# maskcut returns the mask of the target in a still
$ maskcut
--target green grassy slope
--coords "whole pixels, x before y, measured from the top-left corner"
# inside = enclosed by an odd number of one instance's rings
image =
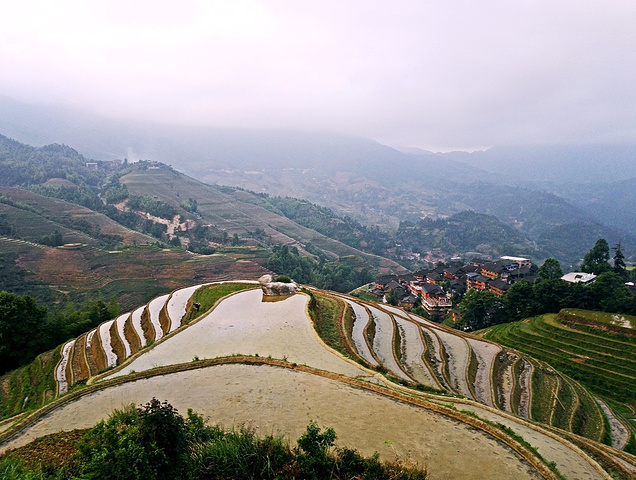
[[[102,214],[85,207],[56,198],[44,196],[24,189],[8,187],[0,187],[0,214],[5,214],[8,222],[14,225],[16,235],[24,239],[38,242],[43,236],[52,234],[56,229],[63,235],[65,243],[79,242],[94,245],[100,244],[100,235],[117,235],[121,237],[124,243],[151,243],[157,240],[144,234],[125,227]]]
[[[580,381],[595,393],[636,407],[636,339],[606,332],[593,333],[565,325],[556,315],[543,315],[526,322],[517,322],[494,327],[485,334],[485,338],[510,346],[547,362],[560,371]]]
[[[198,206],[198,212],[204,222],[226,231],[231,235],[236,233],[240,236],[247,236],[258,229],[263,230],[270,243],[296,244],[305,245],[310,243],[332,256],[340,257],[350,255],[362,256],[372,266],[386,271],[405,272],[405,269],[393,261],[366,253],[300,225],[263,207],[263,199],[252,193],[225,187],[207,185],[168,168],[144,169],[143,166],[132,171],[120,179],[120,183],[125,184],[131,194],[150,196],[176,207],[189,198],[196,199]]]
[[[589,434],[603,429],[598,420],[599,407],[587,391],[602,398],[610,405],[613,411],[631,431],[632,443],[636,437],[636,338],[630,330],[628,335],[619,331],[623,328],[610,326],[619,332],[607,330],[612,315],[599,312],[568,310],[557,315],[553,314],[542,315],[528,320],[495,326],[485,331],[485,338],[513,348],[546,362],[555,369],[550,377],[536,378],[539,395],[533,395],[533,418],[563,428],[569,422],[571,430],[592,438]],[[542,399],[540,390],[559,389],[558,401],[552,410]],[[569,419],[563,410],[572,405],[575,407]],[[571,381],[567,377],[577,380],[584,388]]]

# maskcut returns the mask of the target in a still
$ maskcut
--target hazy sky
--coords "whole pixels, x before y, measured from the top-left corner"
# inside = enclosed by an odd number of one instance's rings
[[[572,143],[606,141],[636,141],[636,1],[591,0],[373,1],[366,0],[196,1],[69,0],[0,1],[0,94],[29,102],[68,103],[113,116],[220,126],[325,129],[369,137],[388,144],[440,149],[477,147],[505,143]]]

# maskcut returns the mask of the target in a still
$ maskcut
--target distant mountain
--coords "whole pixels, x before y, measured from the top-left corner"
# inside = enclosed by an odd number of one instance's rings
[[[472,153],[456,152],[441,154],[442,157],[467,164],[494,174],[515,177],[531,184],[551,184],[578,183],[585,184],[617,181],[636,177],[636,144],[592,144],[588,145],[537,145],[515,146],[496,146],[484,151],[477,151]]]
[[[568,184],[560,188],[561,195],[580,208],[586,211],[599,222],[609,225],[619,230],[624,230],[632,236],[636,235],[636,176],[622,181],[584,185]]]
[[[0,109],[0,125],[22,136],[18,138],[60,135],[53,140],[73,146],[91,157],[105,160],[126,157],[131,160],[143,158],[161,161],[205,183],[236,186],[259,193],[300,198],[331,209],[341,216],[348,216],[364,224],[395,232],[402,221],[416,222],[422,218],[442,218],[467,210],[496,216],[537,244],[538,251],[547,256],[559,254],[559,259],[568,264],[576,262],[592,245],[582,250],[564,238],[561,245],[542,245],[544,234],[555,228],[567,231],[567,224],[590,225],[590,231],[598,231],[612,243],[621,238],[627,243],[634,242],[629,210],[634,198],[628,188],[612,190],[599,186],[597,201],[591,202],[574,194],[562,183],[590,179],[625,178],[636,169],[631,147],[495,147],[484,152],[436,154],[417,149],[397,150],[371,140],[324,133],[263,131],[143,124],[92,118],[84,113],[26,108],[13,102],[7,111]],[[611,205],[620,205],[619,214],[608,215]],[[594,187],[577,185],[583,193]],[[0,107],[8,102],[0,99]]]

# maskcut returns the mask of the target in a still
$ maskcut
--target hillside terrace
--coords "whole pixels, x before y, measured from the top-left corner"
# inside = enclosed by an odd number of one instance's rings
[[[386,303],[386,295],[391,289],[396,291],[399,306],[408,307],[414,306],[418,300],[429,315],[444,314],[453,308],[451,297],[453,293],[465,291],[471,288],[476,290],[491,291],[496,295],[501,297],[506,294],[510,286],[517,281],[524,279],[532,283],[537,277],[531,273],[530,261],[524,258],[510,257],[504,257],[496,261],[489,261],[476,258],[464,265],[439,266],[429,270],[422,270],[406,275],[386,275],[378,278],[373,286],[368,291]]]

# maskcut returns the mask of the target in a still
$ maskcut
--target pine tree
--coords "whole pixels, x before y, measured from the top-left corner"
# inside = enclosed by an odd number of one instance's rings
[[[621,243],[620,241],[611,249],[615,251],[614,258],[614,264],[613,271],[618,274],[625,278],[627,273],[625,261],[624,260],[625,258],[621,248]]]

